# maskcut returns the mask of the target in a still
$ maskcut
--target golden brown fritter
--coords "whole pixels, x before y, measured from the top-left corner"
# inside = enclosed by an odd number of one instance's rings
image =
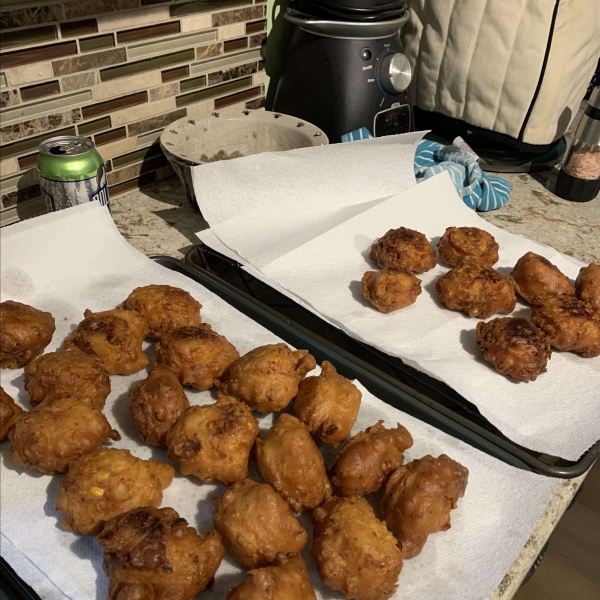
[[[280,415],[263,440],[256,439],[256,457],[259,470],[264,479],[284,498],[296,513],[306,510],[311,510],[322,504],[331,494],[331,488],[323,459],[307,428],[294,416],[285,413]]]
[[[391,269],[385,268],[378,272],[368,271],[363,275],[361,282],[363,297],[381,312],[386,314],[413,304],[421,293],[421,281],[410,271],[406,269]]]
[[[474,265],[466,265],[459,267],[455,267],[436,281],[436,289],[442,302],[450,309],[464,312],[470,316],[484,319],[496,313],[510,314],[516,306],[516,296],[511,284],[505,276],[491,268]]]
[[[600,264],[591,263],[586,267],[581,268],[576,281],[576,289],[578,298],[589,304],[598,318],[600,318]]]
[[[179,381],[173,372],[165,366],[156,365],[146,378],[133,387],[129,393],[129,401],[133,419],[136,427],[143,441],[150,445],[166,447],[166,437],[167,433],[189,407],[189,402]]]
[[[211,586],[224,555],[224,549],[219,534],[213,530],[202,538],[174,509],[145,507],[131,511],[109,521],[97,538],[104,551],[103,569],[110,578],[108,600],[190,600]]]
[[[399,423],[395,429],[386,429],[381,420],[376,424],[357,434],[346,442],[340,453],[332,470],[331,482],[336,493],[340,496],[349,497],[354,496],[358,497],[379,490],[390,474],[402,464],[404,451],[413,445],[412,435]]]
[[[284,500],[267,484],[260,484],[250,479],[245,479],[232,485],[220,496],[215,498],[215,508],[213,514],[214,526],[221,535],[225,545],[236,559],[247,569],[253,569],[268,566],[275,563],[278,554],[300,553],[306,544],[308,537],[307,532],[298,521]]]
[[[532,252],[528,252],[518,260],[509,278],[513,285],[517,294],[527,302],[533,305],[552,297],[562,295],[575,295],[575,289],[564,274],[553,264],[545,258]]]
[[[306,563],[302,557],[296,554],[286,556],[279,554],[276,558],[275,565],[249,571],[249,578],[235,588],[231,589],[227,595],[225,600],[316,600],[314,589],[310,580]]]
[[[430,534],[450,529],[450,513],[457,505],[457,501],[464,496],[468,480],[468,469],[443,454],[436,459],[429,455],[398,468],[391,476],[386,486],[381,502],[381,513],[389,529],[401,543],[402,556],[405,560],[417,556],[422,550]]]
[[[119,309],[95,313],[88,309],[84,313],[84,319],[71,334],[64,343],[64,350],[77,348],[87,354],[97,356],[100,360],[109,374],[128,375],[144,369],[150,361],[142,349],[142,343],[148,332],[148,325],[146,319],[138,312]]]
[[[0,366],[15,369],[28,364],[35,356],[39,355],[50,342],[55,330],[55,321],[51,313],[41,311],[31,306],[10,300],[0,303]]]
[[[488,322],[478,322],[476,329],[476,343],[483,352],[485,360],[493,365],[499,373],[510,376],[518,381],[535,381],[540,374],[546,372],[547,361],[551,358],[551,351],[549,342],[545,334],[528,320],[524,318],[503,317],[494,319]]]
[[[132,455],[128,450],[113,448],[100,448],[92,452],[84,454],[72,462],[67,473],[61,479],[61,491],[57,500],[57,510],[65,515],[61,525],[67,530],[89,535],[97,535],[107,521],[131,510],[142,507],[159,507],[162,501],[162,491],[171,484],[175,472],[172,466],[166,463],[140,459]]]
[[[558,296],[548,299],[533,308],[531,320],[545,333],[551,346],[559,350],[573,352],[587,358],[591,357],[600,356],[600,318],[596,317],[589,305],[573,296]]]
[[[9,432],[12,430],[16,423],[25,413],[23,409],[15,403],[12,397],[0,386],[0,442],[7,440]]]
[[[449,265],[455,267],[467,264],[475,264],[480,266],[489,267],[493,266],[499,259],[499,246],[494,237],[486,231],[475,227],[448,227],[438,243],[439,256]]]
[[[374,261],[382,268],[397,269],[397,268],[406,269],[418,273],[423,273],[433,268],[436,264],[436,254],[434,249],[423,234],[417,231],[401,227],[397,229],[391,229],[375,243],[371,247],[369,258]]]
[[[402,568],[402,556],[396,539],[387,529],[385,523],[378,519],[369,503],[363,498],[334,498],[313,512],[314,530],[314,542],[311,554],[316,563],[319,574],[324,583],[333,589],[341,591],[349,598],[357,600],[385,600],[391,597],[396,590],[398,577]]]
[[[140,313],[147,319],[149,326],[149,332],[148,337],[158,340],[165,334],[174,329],[187,326],[198,327],[201,323],[200,310],[202,306],[187,291],[167,285],[149,285],[134,289],[121,307],[127,310],[134,310]]]
[[[250,452],[259,433],[258,423],[247,406],[233,398],[219,393],[217,403],[190,407],[167,434],[168,455],[170,459],[176,462],[184,475],[194,475],[207,484],[219,481],[227,485],[245,478],[248,473],[248,465]]]
[[[294,411],[299,420],[305,425],[311,433],[326,443],[332,444],[336,446],[349,436],[359,411],[362,394],[350,380],[338,374],[334,366],[329,361],[323,361],[321,375],[305,378],[299,385],[298,392],[294,400]]]
[[[24,387],[30,395],[30,405],[34,407],[46,399],[67,395],[76,398],[88,398],[94,408],[102,409],[111,390],[110,377],[99,358],[93,355],[86,354],[78,349],[78,347],[68,351],[58,351],[42,355],[31,362],[25,367]]]
[[[121,439],[119,433],[113,429],[101,411],[90,406],[89,401],[67,397],[58,397],[46,401],[37,406],[21,418],[9,434],[9,438],[12,444],[10,451],[16,463],[29,468],[34,468],[46,473],[63,473],[67,471],[70,463],[80,456],[99,447],[103,440],[110,439],[117,441]]]
[[[252,409],[264,414],[283,410],[287,406],[297,393],[299,384],[308,372],[316,368],[316,362],[313,356],[309,354],[308,350],[292,350],[285,344],[280,343],[257,347],[240,358],[232,365],[228,379],[219,384],[219,388],[222,393],[232,396],[245,403]]]
[[[175,373],[181,383],[200,390],[210,389],[214,384],[215,379],[222,378],[228,373],[233,362],[240,357],[233,345],[223,336],[213,331],[210,325],[202,324],[197,327],[184,327],[173,330],[164,336],[155,344],[156,356],[156,363],[167,366]]]

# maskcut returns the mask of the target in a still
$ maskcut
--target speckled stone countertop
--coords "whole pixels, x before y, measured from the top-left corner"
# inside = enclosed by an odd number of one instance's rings
[[[535,174],[503,174],[512,186],[509,203],[501,209],[481,215],[484,219],[508,231],[526,236],[585,262],[600,262],[600,198],[584,204],[562,200],[552,193],[558,171],[557,167]],[[190,205],[178,180],[171,180],[120,196],[111,201],[114,220],[122,234],[136,248],[148,255],[162,254],[182,258],[190,247],[198,243],[194,233],[207,227],[207,223]],[[507,600],[513,597],[583,481],[584,477],[563,481],[545,511],[532,535],[492,596],[489,600]]]

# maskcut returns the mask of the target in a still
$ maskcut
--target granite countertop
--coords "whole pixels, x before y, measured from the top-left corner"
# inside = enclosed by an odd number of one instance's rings
[[[559,251],[583,261],[600,263],[600,202],[599,198],[587,203],[576,203],[563,200],[552,193],[558,171],[558,167],[534,174],[502,174],[512,185],[510,199],[506,206],[496,211],[480,214],[483,218],[499,227],[553,247]],[[136,248],[148,255],[163,254],[182,259],[189,248],[198,243],[194,233],[207,227],[207,223],[186,199],[183,187],[178,180],[174,179],[111,199],[114,220],[124,237]],[[506,600],[513,597],[560,519],[584,480],[585,475],[576,479],[563,481],[547,507],[534,532],[492,596],[489,600]]]

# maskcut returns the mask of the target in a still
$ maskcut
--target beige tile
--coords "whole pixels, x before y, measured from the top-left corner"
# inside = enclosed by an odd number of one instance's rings
[[[136,149],[136,142],[135,138],[126,138],[122,140],[100,146],[97,149],[101,156],[105,160],[121,155]]]
[[[175,81],[149,90],[149,98],[150,102],[160,100],[172,96],[179,94],[179,82]]]
[[[112,31],[119,29],[135,27],[156,23],[161,23],[170,19],[168,6],[162,6],[151,9],[101,15],[97,17],[99,32]]]
[[[92,86],[96,84],[97,79],[97,75],[95,71],[87,71],[89,72],[78,73],[74,75],[67,76],[62,78],[61,81],[62,90],[66,92]]]
[[[126,124],[176,109],[175,98],[171,97],[157,102],[153,102],[135,106],[122,110],[111,113],[111,119],[113,127]]]
[[[4,194],[20,189],[27,188],[34,185],[39,182],[39,176],[36,168],[33,168],[8,178],[0,181],[0,192]]]
[[[7,125],[40,115],[52,112],[57,112],[63,109],[84,105],[91,101],[91,90],[86,90],[81,92],[56,97],[52,97],[44,100],[14,107],[3,111],[2,125]]]
[[[10,158],[0,162],[0,177],[5,177],[19,171],[18,161],[14,158]]]
[[[31,83],[54,77],[51,62],[41,62],[8,69],[5,72],[9,85],[11,86]]]
[[[137,137],[137,147],[140,148],[145,147],[150,145],[160,138],[162,133],[163,129],[158,130],[160,131],[155,131],[141,135]]]
[[[241,37],[245,35],[245,23],[236,23],[228,25],[222,26],[218,28],[218,39],[223,40]]]
[[[184,17],[180,19],[181,29],[182,33],[189,32],[212,28],[212,17],[210,13],[203,13],[201,14]]]
[[[253,85],[258,85],[266,83],[267,79],[268,79],[267,76],[266,71],[259,71],[253,75]]]
[[[159,70],[145,72],[141,74],[126,78],[121,78],[97,85],[93,89],[93,96],[96,101],[104,100],[138,91],[144,90],[150,87],[156,86],[161,84],[161,75]]]
[[[185,49],[191,46],[195,46],[211,42],[216,40],[217,32],[210,29],[209,31],[195,32],[163,39],[162,38],[152,41],[127,47],[127,52],[129,59],[149,57]]]
[[[194,115],[214,110],[214,99],[208,99],[195,104],[191,104],[186,107],[188,116]]]

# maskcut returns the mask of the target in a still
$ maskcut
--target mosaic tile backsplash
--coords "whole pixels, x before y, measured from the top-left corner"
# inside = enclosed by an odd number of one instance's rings
[[[266,34],[266,0],[110,0],[63,0],[42,5],[12,8],[3,6],[0,13],[0,224],[4,225],[45,212],[36,172],[37,146],[43,140],[54,135],[82,135],[92,138],[107,164],[109,192],[111,197],[174,175],[158,144],[162,129],[179,118],[226,107],[259,108],[263,106],[265,75],[260,48]]]

